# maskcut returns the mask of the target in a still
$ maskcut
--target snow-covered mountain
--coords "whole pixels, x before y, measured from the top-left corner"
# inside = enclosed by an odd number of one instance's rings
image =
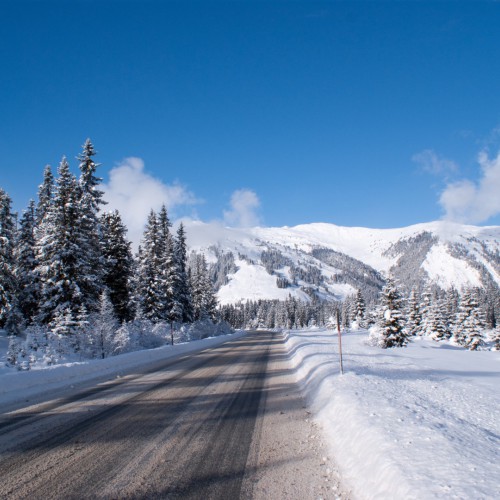
[[[194,221],[186,224],[189,245],[191,249],[204,252],[211,266],[212,276],[219,290],[218,295],[222,304],[261,299],[284,299],[290,295],[306,300],[314,295],[324,298],[341,299],[361,288],[368,299],[375,298],[390,273],[407,291],[413,286],[422,286],[429,281],[443,289],[454,287],[458,289],[469,286],[498,289],[500,285],[500,226],[480,227],[451,223],[442,221],[420,224],[398,229],[378,229],[341,227],[332,224],[318,223],[290,227],[237,229]]]

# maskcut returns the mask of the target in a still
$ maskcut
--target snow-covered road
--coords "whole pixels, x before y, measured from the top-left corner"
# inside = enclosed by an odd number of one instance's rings
[[[280,498],[298,499],[345,498],[338,483],[334,465],[325,455],[316,425],[312,421],[290,372],[283,338],[279,333],[259,332],[237,337],[217,347],[194,354],[156,361],[117,379],[71,392],[65,389],[63,396],[23,407],[3,414],[0,419],[0,498],[253,498],[257,499]],[[20,373],[9,378],[27,381],[30,374]],[[95,377],[104,361],[92,363]],[[66,374],[79,370],[78,364],[66,367]],[[56,370],[44,370],[37,373],[43,378]],[[167,354],[167,348],[155,352]]]

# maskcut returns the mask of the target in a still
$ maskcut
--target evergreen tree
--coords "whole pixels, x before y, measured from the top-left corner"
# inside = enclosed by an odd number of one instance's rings
[[[427,321],[428,335],[434,340],[440,341],[441,340],[445,340],[449,338],[449,333],[446,318],[446,308],[444,302],[435,298],[429,309]]]
[[[266,312],[266,316],[264,322],[264,327],[273,329],[276,328],[276,304],[274,303],[269,305]]]
[[[20,336],[25,326],[25,322],[21,312],[18,306],[17,296],[14,295],[8,315],[4,325],[4,328],[9,335]]]
[[[500,351],[500,324],[497,324],[497,325],[494,331],[491,339],[493,343],[493,350]]]
[[[415,336],[420,330],[422,319],[420,311],[419,302],[419,298],[415,289],[413,287],[408,300],[407,311],[407,319],[406,328],[409,335]]]
[[[287,312],[286,305],[284,301],[280,301],[277,305],[276,310],[276,326],[282,328],[286,328],[287,326]]]
[[[341,315],[341,324],[344,329],[349,329],[351,322],[354,318],[353,319],[354,313],[353,315],[354,303],[354,296],[350,295],[345,298],[342,304]]]
[[[386,285],[382,291],[382,308],[380,320],[381,333],[379,345],[384,348],[401,347],[406,346],[410,337],[404,328],[402,312],[402,300],[395,283],[393,279],[389,278]]]
[[[80,258],[88,263],[88,268],[93,272],[82,283],[83,299],[88,310],[93,311],[97,310],[100,296],[102,290],[103,260],[101,255],[99,213],[101,206],[107,203],[103,199],[103,192],[97,189],[102,180],[95,175],[98,164],[94,162],[93,157],[96,153],[90,139],[86,139],[82,153],[78,156],[80,173],[78,184],[79,222],[81,237],[81,254]]]
[[[0,187],[0,328],[4,327],[11,312],[16,294],[16,283],[14,271],[15,220],[11,207],[12,203],[10,196]]]
[[[76,335],[78,332],[78,322],[72,309],[69,306],[64,309],[60,308],[56,310],[54,317],[51,322],[51,328],[53,333],[57,335],[65,336]],[[64,349],[58,349],[59,353],[60,354],[64,353]]]
[[[460,301],[460,295],[457,290],[453,287],[447,290],[445,302],[446,301],[447,314],[450,319],[457,314],[458,310]]]
[[[38,275],[36,272],[37,262],[35,251],[36,244],[35,229],[36,218],[35,209],[35,202],[31,200],[27,209],[21,218],[16,247],[16,262],[15,273],[18,284],[18,307],[23,318],[29,323],[33,322],[38,312],[38,306],[40,299],[40,285]]]
[[[482,332],[484,328],[484,318],[478,302],[477,297],[473,290],[467,289],[462,294],[456,320],[455,328],[453,334],[455,342],[471,350],[477,350],[478,347],[484,344]]]
[[[153,321],[158,321],[165,318],[165,299],[164,292],[162,287],[163,281],[161,277],[161,253],[159,235],[158,219],[155,212],[151,209],[139,249],[138,258],[137,286],[139,298],[140,315],[144,318]]]
[[[194,315],[195,320],[209,319],[214,320],[216,317],[216,312],[217,302],[214,290],[211,282],[209,278],[205,257],[201,254],[192,253],[191,256],[189,269],[190,273],[190,286],[192,295]]]
[[[96,176],[96,171],[100,164],[94,162],[93,157],[96,153],[90,139],[87,139],[83,147],[82,153],[77,158],[79,162],[80,175],[79,184],[81,192],[81,197],[85,200],[84,203],[88,206],[89,212],[96,215],[99,211],[102,205],[107,204],[103,199],[104,192],[98,189],[98,187],[103,179]]]
[[[79,219],[77,186],[75,177],[70,173],[67,161],[64,157],[58,169],[59,174],[54,200],[43,220],[41,228],[42,237],[37,241],[36,257],[38,262],[37,272],[40,277],[41,289],[41,298],[39,320],[45,323],[63,324],[67,319],[70,323],[76,316],[80,307],[83,303],[82,290],[85,288],[82,283],[89,275],[88,263],[81,259],[81,236],[79,232]],[[65,326],[61,331],[70,331]]]
[[[132,275],[133,263],[131,248],[131,244],[126,238],[126,234],[127,230],[121,219],[117,211],[102,214],[100,219],[101,231],[101,252],[103,259],[103,282],[108,291],[110,300],[113,305],[115,315],[120,322],[132,320],[133,316],[131,309],[131,290],[130,290]]]
[[[430,317],[430,313],[433,297],[433,293],[431,287],[427,286],[422,294],[422,299],[419,307],[421,319],[419,327],[417,330],[417,335],[429,335],[432,331],[428,324],[428,321]]]
[[[291,329],[297,327],[296,317],[297,309],[297,302],[294,297],[292,297],[290,293],[286,300],[285,304],[287,320],[286,321],[286,328]]]
[[[453,287],[452,287],[446,291],[445,299],[444,303],[445,307],[444,317],[446,318],[447,338],[452,337],[455,326],[456,319],[459,307],[460,300],[460,296],[457,290]]]
[[[158,275],[161,300],[163,307],[160,319],[172,322],[180,321],[182,318],[182,311],[177,297],[178,293],[179,283],[178,271],[174,256],[174,244],[172,235],[170,231],[171,224],[167,212],[165,205],[163,205],[158,215],[158,232],[159,264]]]
[[[178,284],[177,296],[182,312],[182,322],[192,322],[193,318],[193,310],[187,270],[187,248],[185,231],[182,222],[177,231],[177,237],[174,243],[174,257],[179,279]]]
[[[171,234],[168,236],[165,255],[165,267],[168,287],[167,290],[167,296],[168,300],[167,304],[168,310],[167,317],[169,322],[181,322],[183,318],[183,308],[179,299],[180,291],[182,287],[180,279],[179,270],[175,257],[174,248],[174,241]]]
[[[43,182],[39,187],[38,194],[38,203],[36,209],[36,225],[39,226],[43,220],[49,209],[52,203],[55,188],[54,183],[54,178],[51,169],[50,165],[45,166]]]
[[[360,289],[358,289],[357,292],[355,302],[355,315],[354,319],[356,322],[359,328],[366,328],[366,323],[365,319],[366,311],[366,306],[364,298]]]

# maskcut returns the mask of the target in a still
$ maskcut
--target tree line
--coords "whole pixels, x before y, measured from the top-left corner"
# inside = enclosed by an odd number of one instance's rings
[[[96,317],[106,317],[117,327],[134,321],[151,323],[187,324],[202,320],[212,321],[216,319],[217,303],[204,255],[187,252],[185,229],[181,223],[174,235],[165,205],[157,212],[151,209],[137,255],[133,255],[126,228],[118,211],[105,211],[104,192],[99,188],[102,181],[96,174],[99,164],[94,161],[96,152],[89,138],[78,156],[79,176],[72,175],[67,158],[62,158],[55,177],[50,166],[45,167],[42,183],[39,187],[37,201],[32,200],[19,218],[12,210],[12,199],[0,187],[0,327],[15,337],[28,329],[41,328],[56,335],[76,338],[89,329],[90,322],[96,330]]]
[[[284,328],[288,329],[318,326],[336,327],[337,319],[344,330],[369,329],[372,342],[382,348],[401,347],[406,346],[415,336],[426,336],[436,341],[450,341],[469,350],[476,350],[489,343],[493,349],[500,350],[500,326],[495,319],[487,314],[487,303],[483,298],[484,291],[472,288],[465,289],[460,293],[454,288],[444,291],[430,285],[420,294],[417,289],[412,289],[409,296],[405,297],[394,279],[388,278],[377,301],[369,307],[361,290],[341,301],[324,301],[314,298],[309,302],[298,300],[290,295],[285,301],[271,300],[248,301],[244,303],[224,305],[220,307],[221,318],[236,328]]]

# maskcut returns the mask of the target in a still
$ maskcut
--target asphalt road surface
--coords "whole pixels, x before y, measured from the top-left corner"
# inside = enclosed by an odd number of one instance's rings
[[[0,415],[0,498],[12,499],[86,498],[257,499],[304,499],[345,497],[338,483],[338,475],[321,442],[320,435],[289,372],[281,334],[269,332],[252,332],[245,336],[200,353],[146,368],[139,372],[68,395]]]

